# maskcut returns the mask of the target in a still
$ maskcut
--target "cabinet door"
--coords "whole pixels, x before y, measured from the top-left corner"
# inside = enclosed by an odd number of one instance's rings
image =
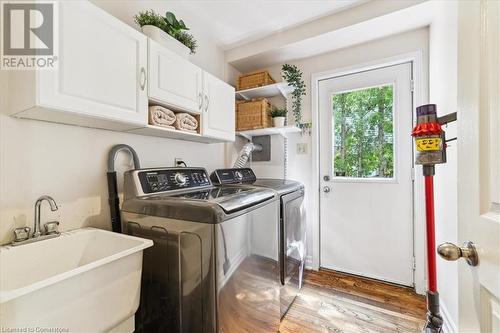
[[[204,72],[204,98],[203,102],[202,131],[203,136],[211,137],[229,141],[235,141],[235,89],[223,81],[208,73]]]
[[[148,42],[149,48],[149,98],[154,101],[174,108],[192,112],[201,112],[202,102],[202,70],[198,67],[162,46],[149,38]]]
[[[144,35],[87,1],[60,1],[59,6],[59,61],[57,70],[39,71],[38,76],[38,104],[43,107],[52,108],[75,114],[93,118],[102,118],[113,121],[144,126],[147,122],[147,39]],[[66,122],[63,118],[60,122]]]

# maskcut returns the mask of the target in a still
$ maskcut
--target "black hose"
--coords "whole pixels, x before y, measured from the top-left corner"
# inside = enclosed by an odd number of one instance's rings
[[[122,229],[121,226],[121,221],[118,192],[116,171],[114,169],[114,162],[117,154],[122,150],[128,151],[131,156],[132,156],[134,164],[134,169],[140,169],[140,164],[138,156],[135,150],[131,147],[127,145],[123,144],[119,144],[112,147],[108,155],[108,164],[107,162],[108,169],[107,173],[108,191],[108,201],[110,208],[110,212],[112,231],[120,233]]]
[[[107,174],[108,188],[108,201],[110,209],[111,223],[113,233],[114,232],[121,233],[121,220],[118,193],[116,171],[109,172],[108,170]]]
[[[135,150],[130,146],[123,144],[118,144],[114,146],[113,146],[110,151],[108,155],[108,163],[107,161],[108,172],[110,172],[115,171],[114,167],[114,163],[116,156],[117,155],[119,151],[124,150],[128,151],[131,156],[132,156],[134,164],[134,169],[140,169],[140,164],[138,156]]]

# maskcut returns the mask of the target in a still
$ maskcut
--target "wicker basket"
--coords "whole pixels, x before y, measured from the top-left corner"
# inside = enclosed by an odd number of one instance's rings
[[[275,81],[266,70],[260,70],[241,75],[238,80],[238,90],[243,90],[267,85],[275,83]]]
[[[272,127],[272,118],[270,117],[269,112],[271,105],[266,98],[262,98],[249,101],[241,101],[237,102],[236,107],[236,130],[240,131],[265,128],[268,127]]]

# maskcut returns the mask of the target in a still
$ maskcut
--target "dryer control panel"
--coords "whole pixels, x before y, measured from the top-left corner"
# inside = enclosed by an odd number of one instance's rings
[[[211,184],[207,171],[202,168],[165,168],[163,169],[151,169],[139,170],[138,175],[142,190],[144,194],[192,188],[210,186]]]
[[[218,169],[213,172],[210,177],[213,183],[220,184],[225,184],[246,183],[252,183],[256,181],[256,176],[252,169],[248,168],[232,168],[230,169]]]

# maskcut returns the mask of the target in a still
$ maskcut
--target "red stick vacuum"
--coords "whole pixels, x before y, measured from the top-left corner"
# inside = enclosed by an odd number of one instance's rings
[[[428,290],[432,292],[437,292],[437,282],[436,263],[435,240],[435,228],[434,205],[434,193],[433,176],[425,176],[425,192],[426,214],[426,228],[427,250],[428,286]]]
[[[416,127],[412,130],[412,135],[415,139],[416,151],[416,159],[415,164],[423,166],[423,173],[425,181],[426,226],[427,252],[428,289],[427,294],[427,323],[424,331],[431,333],[438,333],[442,332],[443,320],[439,310],[439,294],[437,290],[436,257],[435,232],[434,197],[434,188],[433,179],[435,172],[435,164],[441,164],[446,162],[446,143],[445,134],[440,125],[456,120],[456,113],[438,119],[437,114],[437,109],[435,104],[428,104],[417,107],[417,122]]]

